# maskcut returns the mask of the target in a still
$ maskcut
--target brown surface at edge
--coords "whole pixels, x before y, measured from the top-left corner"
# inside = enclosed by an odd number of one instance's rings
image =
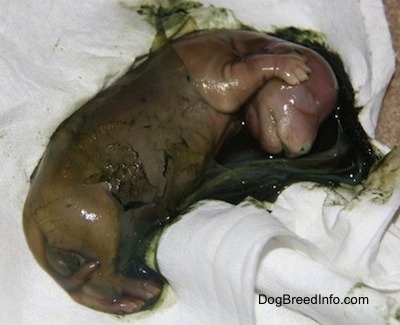
[[[400,50],[400,4],[399,0],[384,0],[385,10],[389,24],[393,42],[393,46],[396,53],[396,71],[387,91],[380,114],[376,131],[376,138],[390,147],[396,146],[400,146],[400,66],[399,68],[400,62],[399,56]]]

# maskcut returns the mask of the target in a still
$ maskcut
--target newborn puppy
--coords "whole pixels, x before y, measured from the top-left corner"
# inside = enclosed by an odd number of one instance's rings
[[[311,143],[319,123],[333,108],[334,98],[322,101],[322,96],[335,96],[336,84],[332,73],[315,53],[293,44],[284,42],[282,51],[274,47],[279,40],[258,33],[224,30],[198,33],[176,40],[150,55],[148,60],[130,71],[112,86],[99,94],[60,125],[54,134],[34,174],[23,212],[24,229],[29,246],[39,263],[77,302],[100,311],[118,314],[133,313],[148,307],[157,300],[162,288],[162,278],[145,264],[144,256],[148,243],[160,221],[176,215],[179,202],[195,188],[207,165],[228,137],[234,133],[240,109],[246,110],[247,123],[266,150],[279,150],[278,146],[270,146],[268,135],[277,136],[279,143],[291,154],[302,152],[310,145],[291,145],[298,140],[282,134],[293,125],[307,128],[307,143]],[[291,104],[292,113],[279,112],[286,109],[285,103]],[[319,84],[332,85],[329,91]]]

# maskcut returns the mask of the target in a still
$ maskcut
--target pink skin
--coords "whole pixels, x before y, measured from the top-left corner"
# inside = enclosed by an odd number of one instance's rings
[[[242,106],[246,106],[246,122],[250,130],[257,139],[264,150],[271,153],[278,153],[284,150],[290,156],[296,156],[308,152],[314,141],[320,124],[334,109],[338,87],[333,71],[325,60],[317,53],[305,47],[256,32],[223,30],[212,33],[196,33],[175,42],[173,46],[189,71],[202,96],[220,113],[231,115],[236,113]],[[226,127],[226,119],[216,119],[217,129],[222,130]]]
[[[263,149],[271,153],[278,153],[283,150],[290,156],[296,156],[306,153],[310,150],[315,139],[321,122],[332,112],[336,104],[338,85],[332,69],[320,55],[310,49],[278,40],[266,48],[270,53],[290,53],[296,51],[307,58],[307,65],[312,69],[308,79],[299,85],[292,86],[279,79],[272,80],[264,85],[246,105],[246,122],[254,136],[258,139]]]
[[[223,30],[195,33],[174,41],[154,55],[136,69],[131,70],[115,84],[79,109],[55,132],[37,169],[24,208],[24,229],[29,246],[41,266],[78,302],[91,308],[109,313],[124,314],[140,311],[160,295],[162,285],[157,277],[151,274],[144,280],[120,267],[120,262],[130,261],[136,248],[135,236],[143,229],[143,224],[163,220],[198,183],[208,162],[228,137],[237,131],[239,110],[244,109],[247,125],[265,150],[275,153],[284,150],[290,155],[304,154],[311,146],[320,123],[332,110],[335,104],[337,85],[332,71],[320,56],[306,48],[255,32]]]

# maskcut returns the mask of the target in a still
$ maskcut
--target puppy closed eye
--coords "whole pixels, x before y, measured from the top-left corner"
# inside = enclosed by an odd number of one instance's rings
[[[47,259],[49,263],[53,268],[55,270],[60,274],[64,276],[69,276],[77,272],[86,261],[84,257],[77,253],[67,251],[50,246],[47,250]]]

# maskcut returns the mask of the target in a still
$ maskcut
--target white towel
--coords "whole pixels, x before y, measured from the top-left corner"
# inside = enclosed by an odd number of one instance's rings
[[[221,202],[205,202],[166,230],[160,242],[157,257],[161,269],[171,285],[158,309],[124,317],[118,317],[94,311],[75,303],[35,262],[26,245],[21,226],[23,205],[29,186],[29,178],[56,127],[78,107],[124,73],[136,57],[148,52],[155,31],[134,12],[118,1],[106,0],[66,1],[58,0],[0,0],[0,167],[1,174],[0,235],[0,321],[6,324],[191,324],[330,324],[395,324],[399,299],[400,281],[400,232],[393,219],[400,203],[400,171],[377,173],[368,190],[359,193],[316,187],[309,183],[296,184],[285,190],[275,203],[266,205],[268,210],[255,207],[247,202],[234,206]],[[381,0],[349,0],[345,1],[309,0],[300,2],[293,0],[252,0],[244,1],[214,0],[201,3],[230,8],[242,22],[261,30],[271,30],[275,27],[294,26],[322,31],[330,47],[342,56],[356,93],[357,105],[364,106],[359,119],[372,138],[383,95],[394,69],[394,57]],[[346,296],[363,298],[355,305],[340,304]],[[392,158],[392,166],[400,166],[398,154]]]

